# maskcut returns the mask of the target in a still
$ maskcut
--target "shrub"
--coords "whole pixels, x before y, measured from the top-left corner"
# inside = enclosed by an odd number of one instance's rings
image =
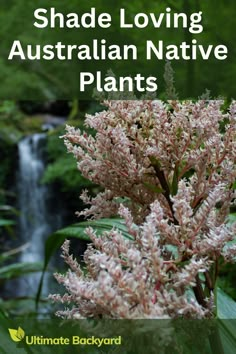
[[[65,296],[51,295],[54,300],[73,304],[72,309],[59,312],[60,316],[74,318],[101,316],[112,318],[164,318],[181,316],[202,318],[214,316],[216,300],[214,296],[220,256],[227,261],[234,261],[236,254],[236,246],[232,243],[234,239],[235,225],[227,223],[230,207],[235,197],[233,186],[236,173],[235,163],[236,151],[235,141],[236,103],[232,102],[228,112],[222,112],[223,101],[218,100],[193,102],[189,101],[182,102],[174,101],[164,102],[157,100],[143,101],[105,101],[106,110],[93,116],[88,115],[84,124],[97,131],[94,137],[68,126],[64,137],[67,148],[77,159],[79,169],[84,177],[105,189],[95,197],[91,199],[86,191],[82,194],[83,201],[90,206],[79,214],[96,219],[118,215],[124,219],[130,237],[128,239],[118,230],[114,228],[99,237],[91,227],[86,231],[92,242],[84,256],[87,270],[86,275],[69,253],[69,244],[67,240],[63,247],[63,257],[70,267],[66,275],[56,274],[57,280],[65,286],[68,292]]]

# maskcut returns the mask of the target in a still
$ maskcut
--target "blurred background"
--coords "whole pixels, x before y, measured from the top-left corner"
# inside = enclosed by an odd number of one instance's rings
[[[0,154],[1,158],[0,191],[0,307],[3,312],[14,316],[25,315],[35,315],[35,300],[38,290],[43,267],[46,240],[55,231],[78,221],[75,212],[83,208],[82,202],[79,197],[82,190],[87,188],[92,195],[98,191],[98,187],[93,185],[82,177],[76,167],[76,160],[68,154],[62,138],[59,137],[65,133],[65,123],[82,128],[85,112],[90,113],[102,110],[98,103],[86,101],[80,102],[76,100],[72,102],[64,101],[40,102],[26,101],[22,102],[4,101],[0,102]],[[37,314],[47,314],[53,311],[46,299],[49,293],[57,291],[56,283],[53,277],[53,273],[59,270],[63,272],[63,265],[58,247],[57,252],[52,256],[44,278]],[[72,245],[74,255],[81,257],[86,247],[86,242],[73,240]]]

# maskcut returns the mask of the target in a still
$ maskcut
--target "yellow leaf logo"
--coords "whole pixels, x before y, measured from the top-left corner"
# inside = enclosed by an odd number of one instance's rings
[[[19,326],[17,330],[13,329],[8,329],[10,334],[11,339],[15,342],[17,342],[22,341],[25,336],[25,334],[24,330],[20,327]]]

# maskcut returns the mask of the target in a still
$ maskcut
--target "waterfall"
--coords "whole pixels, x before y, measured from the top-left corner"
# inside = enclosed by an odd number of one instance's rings
[[[57,205],[53,198],[53,194],[49,186],[41,184],[41,180],[45,167],[44,149],[46,141],[46,134],[34,134],[23,139],[18,145],[19,159],[19,168],[17,188],[18,188],[19,218],[19,233],[21,244],[29,242],[29,247],[21,254],[19,262],[43,262],[44,256],[44,247],[46,238],[55,230],[61,226],[60,214],[57,208],[52,211],[52,204]],[[18,280],[17,296],[35,295],[37,290],[40,276],[40,273],[33,273],[23,277]],[[44,295],[49,294],[49,279],[45,279]]]

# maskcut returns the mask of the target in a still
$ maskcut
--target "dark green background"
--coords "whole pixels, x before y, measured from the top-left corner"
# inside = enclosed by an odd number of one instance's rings
[[[164,89],[163,81],[164,63],[157,60],[148,61],[141,54],[138,61],[109,62],[85,61],[64,62],[56,60],[50,61],[25,61],[15,60],[11,63],[7,60],[13,41],[17,39],[21,40],[22,44],[52,44],[60,41],[66,44],[90,44],[93,38],[105,38],[108,43],[119,44],[136,44],[139,54],[144,51],[146,39],[156,41],[162,40],[167,44],[179,44],[184,41],[190,44],[193,38],[197,39],[198,43],[205,46],[223,44],[227,46],[229,51],[228,59],[223,61],[212,60],[182,61],[171,62],[175,73],[175,82],[180,99],[187,98],[197,98],[209,89],[213,98],[222,95],[229,98],[235,97],[236,89],[236,72],[235,53],[236,33],[235,29],[236,7],[234,0],[205,0],[149,1],[139,0],[128,2],[124,0],[118,1],[98,0],[94,1],[72,0],[68,2],[57,0],[52,1],[44,0],[37,1],[25,0],[2,0],[0,6],[0,78],[1,82],[0,99],[30,99],[34,100],[43,99],[70,99],[76,97],[80,99],[92,99],[92,90],[82,93],[78,90],[79,76],[80,71],[92,71],[101,70],[105,76],[108,69],[112,69],[117,76],[133,75],[140,73],[146,76],[151,75],[157,77],[159,86],[158,95],[161,99]],[[200,34],[192,34],[186,29],[166,29],[164,25],[159,29],[149,27],[145,29],[119,29],[119,8],[126,8],[127,18],[132,18],[134,14],[141,12],[158,14],[165,11],[166,7],[171,7],[172,12],[183,12],[189,15],[194,12],[202,11],[204,31]],[[67,13],[74,12],[81,14],[95,6],[98,12],[109,12],[112,16],[112,26],[108,29],[38,29],[33,26],[34,18],[34,10],[40,7],[48,8],[54,6],[59,12]]]
[[[175,354],[179,353],[188,354],[197,354],[201,353],[218,354],[231,354],[235,353],[235,339],[229,331],[229,329],[235,328],[236,320],[144,320],[104,320],[98,321],[90,320],[70,321],[50,320],[16,319],[14,320],[1,320],[0,327],[0,353],[70,353],[111,353],[134,354],[152,353]],[[119,346],[102,346],[98,348],[94,346],[68,345],[27,345],[24,341],[16,343],[12,341],[8,332],[8,328],[17,329],[19,325],[28,336],[59,337],[70,337],[74,336],[87,337],[113,337],[122,336],[122,344]]]

